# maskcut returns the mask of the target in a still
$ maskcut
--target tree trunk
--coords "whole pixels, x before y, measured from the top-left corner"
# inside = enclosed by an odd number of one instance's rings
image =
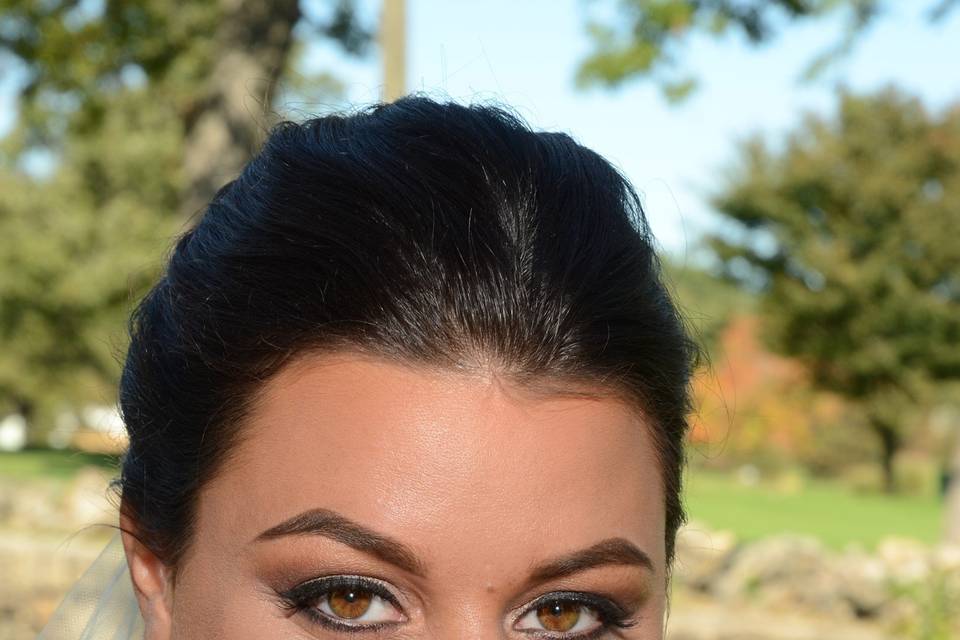
[[[952,450],[947,466],[947,481],[944,499],[945,524],[944,541],[950,543],[960,545],[960,424],[954,431]]]
[[[874,417],[871,421],[871,425],[880,442],[880,460],[883,476],[883,488],[886,493],[892,494],[897,491],[897,484],[894,461],[901,444],[899,435],[895,427],[887,421]]]
[[[217,59],[203,97],[185,118],[185,131],[184,163],[186,186],[181,203],[181,214],[187,218],[201,211],[221,186],[235,177],[259,146],[270,123],[277,82],[286,66],[293,39],[292,29],[301,16],[298,0],[220,0],[223,16],[214,38],[217,43]]]

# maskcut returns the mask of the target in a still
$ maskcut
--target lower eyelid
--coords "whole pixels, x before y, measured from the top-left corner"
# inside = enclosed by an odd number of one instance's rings
[[[362,631],[374,631],[399,623],[391,622],[369,623],[361,625],[354,625],[342,622],[323,613],[315,609],[309,609],[303,611],[311,621],[311,623],[322,627],[339,631],[355,632]]]

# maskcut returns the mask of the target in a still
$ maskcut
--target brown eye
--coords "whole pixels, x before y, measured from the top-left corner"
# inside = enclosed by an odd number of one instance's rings
[[[369,609],[374,596],[372,593],[358,589],[349,588],[351,589],[338,589],[330,591],[327,597],[328,604],[331,612],[339,617],[347,619],[353,619],[358,618],[365,614]]]
[[[539,633],[538,637],[543,637],[544,632],[551,632],[551,638],[584,638],[608,625],[599,611],[599,606],[593,606],[582,601],[583,597],[571,593],[572,597],[560,597],[541,599],[530,607],[515,623],[514,629],[533,634]]]
[[[544,629],[551,631],[565,632],[574,628],[579,620],[582,608],[582,604],[571,602],[553,602],[540,607],[536,611],[537,618]]]
[[[398,598],[393,590],[381,581],[361,576],[335,575],[322,577],[304,582],[281,594],[284,609],[292,610],[316,625],[353,630],[372,629],[407,622]]]

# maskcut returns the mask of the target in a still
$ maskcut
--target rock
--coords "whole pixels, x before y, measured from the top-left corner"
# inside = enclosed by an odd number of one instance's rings
[[[115,509],[110,501],[108,492],[109,478],[103,471],[94,467],[87,467],[80,470],[70,484],[64,496],[64,514],[68,520],[71,528],[80,528],[91,524],[106,523],[112,523],[116,520]]]
[[[729,531],[712,532],[697,524],[689,523],[678,534],[673,575],[674,584],[701,591],[708,591],[714,581],[727,566],[737,544],[734,535]]]
[[[960,573],[960,544],[950,543],[944,543],[934,548],[931,560],[934,569],[950,573]]]
[[[873,624],[857,621],[842,621],[791,611],[775,611],[751,605],[735,604],[725,604],[698,597],[693,600],[684,600],[670,617],[667,626],[667,640],[893,640],[882,629]]]
[[[60,509],[59,501],[52,487],[48,485],[20,484],[12,483],[0,486],[0,522],[6,528],[25,530],[41,530],[60,525],[63,521],[63,516]]]
[[[95,466],[82,469],[66,487],[58,482],[49,481],[18,483],[8,482],[0,484],[0,528],[9,530],[39,532],[44,531],[75,532],[91,524],[116,524],[116,511],[108,496],[109,475]]]
[[[30,532],[14,533],[0,529],[0,565],[3,578],[0,582],[0,638],[34,638],[64,595],[103,548],[105,541],[101,532],[90,532],[80,536],[69,536]]]
[[[927,548],[919,542],[908,539],[891,537],[883,540],[878,546],[877,555],[885,565],[887,573],[893,581],[899,584],[914,584],[922,582],[929,576],[931,568],[931,559]]]
[[[840,581],[820,543],[814,538],[786,535],[771,538],[741,546],[733,555],[726,571],[714,582],[711,592],[722,600],[729,602],[749,600],[767,608],[784,609],[805,609],[827,614],[846,615],[850,612],[840,593]]]
[[[852,615],[859,618],[867,618],[882,617],[892,597],[888,587],[888,572],[883,561],[862,551],[849,551],[834,564],[839,581],[839,596],[849,604]]]

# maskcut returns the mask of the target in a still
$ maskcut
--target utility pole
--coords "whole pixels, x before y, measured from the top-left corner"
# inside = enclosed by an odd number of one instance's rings
[[[944,426],[950,442],[950,456],[946,462],[943,491],[945,518],[945,525],[944,542],[960,545],[960,412],[955,406],[947,405],[936,415]]]
[[[392,101],[402,96],[406,91],[406,22],[405,0],[383,0],[381,17],[380,40],[383,74],[383,89],[382,100],[387,102]]]

